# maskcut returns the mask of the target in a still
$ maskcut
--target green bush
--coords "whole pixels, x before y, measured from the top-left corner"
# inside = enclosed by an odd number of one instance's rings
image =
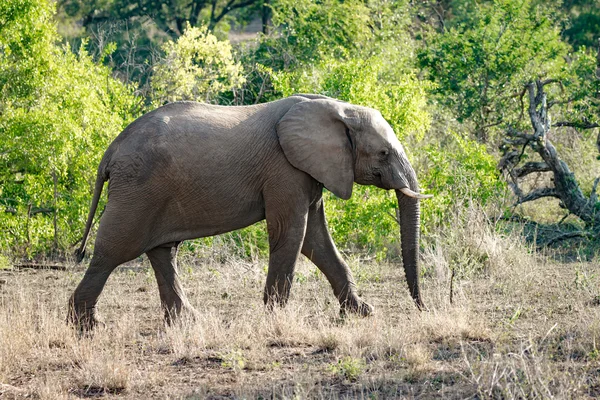
[[[151,80],[153,105],[157,106],[170,102],[181,100],[189,100],[205,102],[218,102],[218,97],[221,93],[234,90],[244,83],[243,70],[241,64],[233,59],[232,48],[229,41],[220,41],[204,27],[192,27],[188,25],[183,34],[175,41],[167,41],[162,48],[166,55],[155,67],[155,71]]]
[[[310,0],[278,0],[273,3],[273,24],[282,30],[282,34],[271,46],[277,49],[286,56],[281,61],[298,63],[302,65],[309,65],[325,57],[333,57],[337,59],[343,59],[354,53],[367,43],[372,37],[371,29],[373,21],[371,17],[371,10],[364,1],[350,0],[341,2],[336,0],[324,0],[317,2]],[[289,69],[282,65],[283,69]]]
[[[522,91],[524,83],[537,76],[546,76],[560,70],[564,62],[569,47],[560,39],[560,29],[555,22],[558,15],[556,8],[551,4],[530,0],[497,0],[480,2],[465,0],[463,8],[458,8],[456,17],[448,21],[448,26],[441,33],[429,32],[426,36],[426,45],[419,50],[419,62],[436,86],[437,101],[451,110],[460,122],[472,124],[477,137],[484,140],[488,139],[490,129],[502,122],[513,122],[519,118],[521,105],[518,94]]]
[[[422,188],[437,196],[422,203],[424,232],[443,222],[448,209],[470,196],[482,205],[494,199],[504,186],[499,182],[495,159],[480,145],[456,133],[431,131],[427,93],[434,89],[442,106],[460,107],[462,121],[487,112],[493,99],[513,105],[515,98],[506,99],[523,75],[510,75],[511,68],[564,71],[565,62],[541,66],[541,56],[554,59],[564,51],[546,11],[542,13],[532,1],[519,6],[514,0],[500,0],[475,6],[482,14],[450,26],[445,34],[428,36],[429,47],[420,53],[421,65],[428,67],[433,84],[418,78],[414,55],[416,48],[407,30],[411,17],[408,1],[388,2],[281,0],[272,3],[276,34],[262,37],[254,46],[245,46],[241,64],[228,41],[220,41],[205,28],[188,28],[182,36],[163,45],[165,56],[154,66],[150,96],[145,103],[156,105],[183,99],[242,104],[274,99],[300,92],[319,93],[379,110],[391,124],[416,167]],[[82,46],[77,52],[59,44],[50,0],[7,0],[0,5],[0,207],[1,252],[10,249],[18,256],[69,250],[79,239],[84,228],[98,163],[110,141],[140,112],[142,100],[134,98],[132,88],[111,77],[111,70],[94,62]],[[343,201],[326,191],[326,211],[333,237],[341,248],[365,252],[380,258],[396,256],[399,234],[395,216],[396,200],[393,192],[356,185],[351,200]],[[183,248],[195,252],[225,253],[246,258],[267,255],[269,246],[264,222],[243,230],[187,243]],[[572,59],[572,69],[588,77],[594,60],[584,51]],[[545,52],[528,63],[529,50],[517,46],[524,31],[536,50],[550,40]],[[587,93],[590,89],[579,79],[564,82],[568,93]],[[574,106],[572,111],[590,116],[598,107],[594,100]],[[474,98],[470,95],[480,93],[482,78],[488,85],[487,97]],[[526,31],[529,16],[539,23],[532,32]],[[108,45],[102,57],[115,50],[115,45]],[[513,20],[501,36],[501,27]],[[485,116],[488,123],[493,111]]]
[[[421,175],[421,186],[426,188],[428,192],[435,193],[433,198],[422,202],[422,218],[425,235],[432,228],[448,222],[448,217],[456,205],[467,206],[473,201],[480,206],[485,206],[490,202],[497,202],[506,188],[506,184],[500,177],[496,159],[488,153],[485,146],[473,140],[468,139],[455,132],[450,131],[446,133],[439,133],[434,143],[427,144],[423,150],[426,156],[426,168]]]
[[[0,5],[0,92],[2,96],[0,127],[0,205],[3,209],[0,215],[0,251],[10,250],[18,256],[31,256],[39,252],[63,251],[71,247],[81,236],[84,227],[98,164],[106,147],[136,112],[136,105],[131,88],[112,78],[110,70],[93,62],[83,47],[75,54],[66,46],[59,45],[53,18],[54,3],[49,1],[27,0],[5,0]]]

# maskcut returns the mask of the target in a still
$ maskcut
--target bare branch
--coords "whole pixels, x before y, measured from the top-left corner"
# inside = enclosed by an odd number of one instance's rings
[[[600,178],[595,178],[593,185],[593,187],[590,194],[589,201],[590,204],[595,205],[598,201],[597,189],[598,185],[600,182]]]
[[[240,3],[235,3],[236,0],[230,0],[224,7],[221,11],[219,15],[215,16],[214,12],[215,8],[213,2],[213,8],[211,14],[211,20],[209,26],[210,29],[213,29],[220,20],[228,13],[235,9],[242,8],[250,5],[256,2],[258,0],[247,0]]]
[[[600,124],[596,123],[592,123],[588,121],[573,122],[565,121],[560,121],[553,124],[552,127],[571,127],[581,129],[591,129],[595,128],[600,127]]]
[[[450,304],[453,304],[453,293],[455,274],[455,268],[452,268],[452,270],[450,280],[450,294],[449,298]]]
[[[554,83],[559,83],[561,82],[557,79],[550,78],[552,79],[547,79],[543,81],[540,81],[540,85],[543,86]]]
[[[519,120],[521,120],[523,119],[525,106],[523,100],[523,98],[526,92],[526,88],[524,88],[520,94],[519,96],[520,106],[520,113]]]
[[[515,174],[519,179],[532,173],[541,172],[547,172],[552,170],[545,162],[528,162],[522,166],[524,167],[519,168],[515,168],[514,171]]]
[[[534,135],[533,135],[518,131],[511,127],[507,130],[507,134],[512,137],[517,138],[523,139],[527,142],[533,141],[535,139]]]
[[[496,126],[500,125],[503,121],[503,118],[501,118],[495,122],[482,126],[480,129],[483,130]]]
[[[515,204],[515,206],[522,204],[526,202],[533,201],[545,197],[550,197],[561,198],[555,188],[543,188],[541,189],[537,189],[531,192],[525,196],[520,198]]]
[[[506,130],[506,136],[501,147],[503,155],[498,166],[507,174],[509,186],[518,199],[514,206],[546,197],[553,197],[560,200],[560,206],[583,220],[588,227],[600,226],[600,214],[597,210],[598,198],[596,191],[600,182],[600,178],[595,181],[593,190],[588,198],[584,195],[573,173],[565,162],[561,160],[555,147],[548,138],[548,133],[552,127],[569,126],[589,129],[598,127],[599,123],[584,120],[579,122],[561,121],[552,125],[547,96],[544,90],[545,85],[561,82],[554,79],[538,80],[525,84],[525,91],[528,95],[529,103],[528,111],[530,118],[533,134],[521,132],[511,127]],[[551,172],[553,176],[553,187],[538,188],[525,195],[519,185],[518,179],[536,172]],[[541,157],[542,162],[527,162],[520,166],[524,153],[527,149],[531,149]],[[597,144],[600,150],[600,134]]]
[[[561,100],[557,100],[549,101],[548,104],[548,109],[552,108],[555,105],[561,105],[568,104],[574,101],[576,99],[574,98],[567,98],[569,99]]]
[[[565,216],[561,218],[561,219],[558,223],[558,225],[562,224],[571,214],[569,211]]]
[[[63,265],[53,264],[47,264],[27,263],[18,263],[20,264],[15,264],[12,266],[16,269],[34,269],[51,270],[66,271],[67,267]]]
[[[583,231],[574,231],[576,232],[571,232],[560,234],[546,242],[543,246],[549,246],[560,241],[566,240],[569,239],[582,237],[587,238],[593,238],[593,234],[591,232]]]
[[[440,6],[441,10],[442,8],[442,12],[438,11],[436,7],[436,5],[435,4],[432,8],[436,14],[438,18],[440,24],[442,28],[442,33],[446,31],[446,27],[445,22],[443,15],[443,14],[445,11],[441,5]]]

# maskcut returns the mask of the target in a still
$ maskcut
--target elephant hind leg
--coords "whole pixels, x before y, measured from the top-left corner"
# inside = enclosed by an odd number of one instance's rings
[[[68,320],[82,330],[89,330],[98,324],[96,313],[96,303],[110,275],[116,267],[143,254],[145,237],[141,233],[143,229],[140,224],[141,217],[121,208],[116,199],[111,199],[100,222],[94,248],[94,253],[89,266],[82,280],[71,297],[69,303]]]
[[[160,246],[146,252],[149,259],[154,270],[158,285],[160,296],[162,306],[164,310],[166,323],[171,324],[184,310],[188,310],[195,314],[183,290],[179,277],[176,260],[179,242],[175,243],[171,243]]]
[[[80,331],[89,331],[99,324],[97,317],[96,308],[97,301],[105,285],[108,278],[113,271],[122,261],[109,257],[104,256],[96,250],[89,266],[82,280],[77,287],[69,301],[68,314],[68,321],[78,327]]]

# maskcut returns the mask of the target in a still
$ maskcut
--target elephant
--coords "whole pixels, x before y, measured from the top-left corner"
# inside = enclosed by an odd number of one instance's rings
[[[292,284],[295,266],[300,253],[306,256],[323,272],[340,304],[341,310],[368,316],[374,308],[360,298],[351,271],[337,249],[329,233],[324,211],[323,188],[327,189],[341,199],[350,199],[354,182],[395,191],[400,211],[401,252],[407,281],[412,298],[419,309],[425,308],[419,286],[418,244],[420,229],[420,200],[429,196],[420,194],[416,174],[392,128],[377,110],[344,102],[321,95],[299,94],[271,102],[249,106],[223,106],[184,101],[167,104],[140,117],[124,129],[109,146],[99,164],[92,201],[81,246],[76,254],[78,262],[83,258],[91,227],[104,184],[108,180],[108,199],[98,227],[93,254],[87,271],[69,300],[68,320],[83,329],[91,329],[97,324],[96,303],[110,274],[119,265],[146,253],[155,274],[166,321],[170,323],[186,310],[195,313],[182,288],[176,260],[178,246],[182,241],[219,234],[242,228],[266,219],[270,251],[264,297],[267,308],[286,305]]]

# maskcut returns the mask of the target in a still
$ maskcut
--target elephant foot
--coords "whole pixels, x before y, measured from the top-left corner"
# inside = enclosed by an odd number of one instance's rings
[[[271,293],[264,292],[263,300],[265,307],[268,312],[273,312],[277,308],[284,308],[287,304],[289,292],[285,295],[281,295],[275,292]]]
[[[169,326],[171,326],[178,322],[195,322],[199,321],[200,314],[198,312],[195,308],[188,304],[177,307],[171,308],[164,307],[164,317],[165,323]]]
[[[374,312],[374,307],[358,298],[356,299],[348,299],[341,303],[340,313],[343,317],[348,313],[356,314],[362,317],[366,317],[371,316]]]
[[[105,328],[106,324],[102,321],[98,319],[94,308],[90,309],[77,310],[74,308],[70,308],[67,318],[67,323],[72,325],[78,330],[80,334],[86,334],[91,332],[98,327]]]

